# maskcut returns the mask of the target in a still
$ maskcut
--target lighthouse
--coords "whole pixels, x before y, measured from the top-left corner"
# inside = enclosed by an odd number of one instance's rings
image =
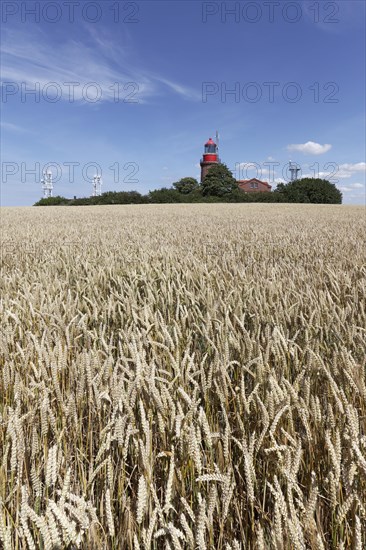
[[[205,144],[204,149],[204,153],[200,163],[201,169],[201,183],[207,174],[211,166],[215,165],[220,163],[220,160],[218,156],[218,145],[210,138]]]

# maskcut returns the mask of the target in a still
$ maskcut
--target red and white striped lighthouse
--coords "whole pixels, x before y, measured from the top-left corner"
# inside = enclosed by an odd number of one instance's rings
[[[218,155],[218,145],[210,137],[204,147],[204,153],[200,163],[201,169],[201,183],[212,165],[219,164],[220,162]]]

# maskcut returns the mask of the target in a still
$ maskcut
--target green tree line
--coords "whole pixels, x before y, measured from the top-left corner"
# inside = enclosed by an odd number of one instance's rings
[[[224,163],[212,166],[201,184],[195,179],[191,177],[186,177],[172,184],[170,188],[165,187],[151,191],[145,195],[135,191],[109,191],[97,196],[69,199],[59,196],[44,198],[35,203],[35,206],[64,205],[140,204],[171,203],[216,202],[257,202],[338,204],[342,204],[342,193],[328,180],[316,178],[305,178],[287,183],[280,183],[273,192],[256,192],[246,193],[238,187],[237,183],[232,173]]]

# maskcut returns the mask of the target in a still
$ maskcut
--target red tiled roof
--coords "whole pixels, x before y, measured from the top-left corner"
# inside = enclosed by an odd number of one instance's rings
[[[260,180],[256,178],[250,178],[252,179],[242,180],[237,180],[237,183],[240,184],[246,184],[252,182],[257,182],[262,184],[268,187],[269,188],[273,187],[266,182]]]

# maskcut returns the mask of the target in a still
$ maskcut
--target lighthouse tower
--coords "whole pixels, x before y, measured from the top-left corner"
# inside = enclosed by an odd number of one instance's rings
[[[219,164],[220,160],[218,156],[218,145],[210,137],[204,147],[204,153],[200,163],[201,169],[201,184],[209,170],[212,165]]]

